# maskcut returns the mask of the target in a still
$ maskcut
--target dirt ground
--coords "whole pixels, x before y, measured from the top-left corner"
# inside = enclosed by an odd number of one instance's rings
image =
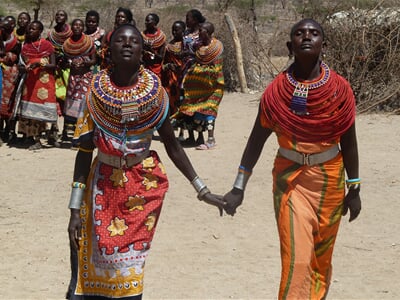
[[[227,216],[219,217],[216,209],[198,201],[192,187],[171,163],[161,143],[154,140],[152,148],[157,150],[166,167],[170,180],[170,190],[167,195],[151,253],[146,263],[144,299],[276,299],[280,274],[279,245],[272,203],[271,167],[277,147],[275,138],[271,137],[267,143],[246,190],[245,201],[234,217]],[[0,253],[3,258],[0,267],[0,299],[64,299],[69,279],[69,259],[67,229],[69,215],[68,204],[75,155],[76,151],[69,149],[48,148],[33,152],[4,145],[0,148]],[[388,115],[359,115],[357,119],[362,187],[363,209],[358,219],[351,223],[343,218],[335,250],[332,283],[328,299],[400,299],[400,224],[399,220],[400,204],[399,198],[400,188],[399,156],[400,150],[400,116]],[[246,94],[233,93],[226,94],[221,105],[216,127],[217,148],[210,151],[186,150],[197,171],[213,192],[223,194],[231,188],[244,147],[255,117],[260,94]]]

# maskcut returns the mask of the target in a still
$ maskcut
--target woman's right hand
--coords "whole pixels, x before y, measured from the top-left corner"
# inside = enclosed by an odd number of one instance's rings
[[[79,242],[81,238],[81,229],[82,225],[80,215],[80,210],[78,209],[71,209],[70,221],[69,222],[68,229],[70,244],[72,245],[75,250],[79,250]]]
[[[243,191],[236,188],[233,188],[231,191],[224,195],[223,200],[225,202],[224,209],[226,213],[232,216],[236,213],[236,211],[237,207],[241,205],[244,197],[244,193]]]

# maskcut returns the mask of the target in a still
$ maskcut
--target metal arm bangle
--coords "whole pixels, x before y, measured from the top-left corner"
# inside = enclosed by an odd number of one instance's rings
[[[84,193],[84,189],[79,188],[77,187],[73,187],[71,193],[70,200],[68,208],[73,209],[80,209]]]
[[[238,189],[244,191],[248,181],[251,175],[251,173],[247,173],[241,172],[239,171],[235,180],[233,187]]]
[[[198,193],[207,186],[205,184],[199,177],[200,176],[196,176],[191,182],[192,185],[196,191]]]
[[[202,201],[203,200],[202,197],[206,194],[210,193],[210,190],[205,186],[198,194],[197,196],[198,200]]]

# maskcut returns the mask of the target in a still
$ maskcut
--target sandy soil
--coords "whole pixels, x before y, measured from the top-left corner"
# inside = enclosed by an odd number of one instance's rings
[[[146,263],[145,288],[144,299],[275,299],[279,284],[280,264],[278,238],[272,205],[271,180],[271,166],[277,148],[275,138],[270,138],[249,182],[244,203],[234,217],[226,216],[220,218],[216,209],[198,201],[191,186],[172,164],[159,141],[154,141],[153,146],[159,153],[169,174],[171,188],[167,195],[150,256]],[[51,148],[32,152],[3,145],[0,149],[0,249],[2,260],[0,267],[0,299],[63,299],[69,280],[69,261],[67,229],[69,214],[67,207],[76,150]],[[399,193],[400,189],[399,155],[400,151],[400,116],[378,115],[360,115],[357,120],[361,167],[363,209],[359,219],[350,224],[347,219],[343,219],[335,250],[333,278],[328,299],[400,299],[400,223],[397,218],[400,211]],[[232,93],[225,96],[221,105],[216,130],[217,148],[211,151],[186,150],[198,173],[215,193],[225,193],[231,188],[245,143],[253,123],[257,108],[259,95]]]

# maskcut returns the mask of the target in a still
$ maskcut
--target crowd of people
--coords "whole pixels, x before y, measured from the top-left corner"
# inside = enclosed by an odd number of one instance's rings
[[[350,222],[357,217],[361,209],[358,152],[355,125],[355,99],[349,83],[322,60],[326,47],[324,31],[320,24],[311,19],[304,19],[293,25],[287,47],[290,55],[294,57],[293,63],[269,84],[260,100],[259,110],[244,151],[232,190],[223,196],[213,194],[197,174],[184,150],[184,146],[206,151],[216,146],[214,134],[215,123],[224,88],[222,65],[223,44],[214,36],[214,27],[196,8],[187,12],[185,22],[178,20],[172,24],[172,39],[168,42],[165,34],[158,26],[160,17],[152,12],[145,17],[145,30],[139,31],[130,9],[120,8],[116,11],[114,28],[108,32],[99,28],[100,15],[94,11],[87,12],[85,20],[75,18],[69,25],[66,11],[60,10],[55,15],[56,24],[46,38],[42,38],[43,24],[37,20],[32,21],[26,12],[20,14],[17,20],[11,16],[0,19],[1,38],[0,46],[2,90],[1,105],[2,138],[11,145],[19,142],[32,150],[41,149],[44,131],[48,144],[56,146],[62,141],[70,139],[77,149],[69,207],[70,217],[68,228],[71,258],[71,278],[66,299],[142,299],[145,261],[150,249],[168,185],[168,179],[158,154],[150,148],[154,132],[158,132],[169,157],[195,189],[198,199],[218,208],[221,216],[225,213],[233,216],[243,201],[246,186],[268,138],[275,132],[279,145],[273,167],[273,198],[280,242],[282,267],[279,299],[325,299],[328,293],[332,269],[331,262],[341,217],[350,211]],[[65,121],[59,141],[58,118],[62,116]],[[176,138],[174,129],[181,130]],[[207,140],[202,134],[207,130]],[[92,155],[97,147],[97,157]]]
[[[32,21],[28,12],[21,12],[16,18],[12,16],[0,17],[0,48],[1,76],[0,144],[36,150],[43,148],[45,141],[50,146],[61,147],[65,145],[72,145],[77,118],[88,93],[93,75],[104,69],[112,69],[109,45],[111,35],[115,29],[124,24],[138,25],[130,8],[119,7],[116,12],[113,28],[107,32],[100,26],[100,15],[96,10],[87,11],[85,18],[77,18],[68,23],[68,13],[64,10],[57,11],[54,16],[55,25],[43,36],[44,25],[38,20]],[[158,76],[169,97],[170,109],[170,120],[176,130],[180,128],[179,139],[183,146],[205,150],[215,147],[214,128],[219,104],[222,99],[224,83],[222,68],[223,45],[214,36],[214,25],[208,22],[199,10],[193,8],[185,15],[185,21],[178,20],[173,23],[169,42],[166,34],[158,26],[160,19],[156,13],[150,13],[145,17],[141,37],[144,43],[141,61],[143,66]],[[208,131],[208,141],[203,140],[203,131]],[[194,141],[194,130],[199,132],[198,140]],[[188,136],[185,140],[186,129]]]

